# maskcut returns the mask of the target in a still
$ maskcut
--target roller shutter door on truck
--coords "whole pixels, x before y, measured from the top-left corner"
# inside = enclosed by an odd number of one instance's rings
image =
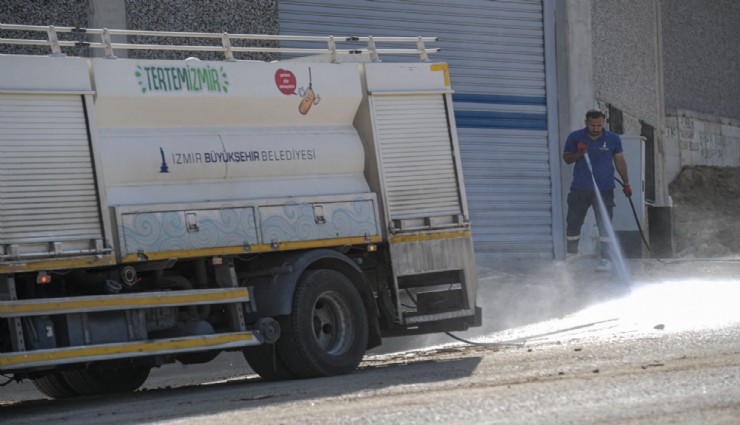
[[[0,183],[0,243],[5,247],[15,245],[20,247],[58,242],[61,250],[89,249],[92,241],[102,239],[102,228],[87,126],[81,95],[31,94],[0,94],[0,172],[2,176]]]
[[[288,0],[279,2],[281,33],[288,35],[381,36],[438,36],[440,41],[429,46],[442,48],[430,59],[449,63],[464,176],[476,253],[480,259],[523,258],[551,258],[563,249],[559,169],[551,166],[560,156],[555,125],[554,95],[554,84],[545,84],[554,79],[554,63],[545,57],[552,54],[554,7],[550,2],[525,0],[499,1],[468,0],[452,2],[438,0],[400,1]],[[384,57],[384,61],[418,61],[418,57]]]
[[[452,149],[444,102],[442,95],[406,95],[402,96],[375,96],[374,101],[375,115],[377,122],[379,146],[385,177],[387,205],[391,219],[418,216],[431,216],[444,214],[453,216],[462,214],[463,210],[458,192],[457,177],[452,157],[449,153]]]

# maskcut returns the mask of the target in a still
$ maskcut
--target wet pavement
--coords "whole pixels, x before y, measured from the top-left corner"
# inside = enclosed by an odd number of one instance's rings
[[[633,291],[653,285],[685,283],[693,287],[714,282],[735,281],[740,289],[740,258],[714,259],[626,259],[625,264],[628,273],[627,277],[620,277],[616,270],[607,273],[595,271],[598,262],[597,258],[582,257],[571,263],[547,261],[510,261],[479,265],[478,304],[483,310],[483,327],[453,333],[458,337],[474,340],[479,337],[506,330],[545,321],[564,318],[595,306],[628,298]],[[373,350],[369,354],[377,354],[421,348],[451,342],[451,338],[443,333],[424,336],[385,339],[383,346]],[[671,289],[663,291],[665,298],[671,298]]]
[[[516,261],[479,265],[478,305],[483,308],[483,326],[463,332],[454,332],[454,336],[468,340],[489,343],[520,344],[575,329],[588,327],[606,329],[606,334],[614,334],[622,325],[651,331],[662,325],[669,329],[683,317],[690,323],[697,323],[713,312],[722,311],[740,320],[740,312],[733,307],[718,305],[723,300],[734,303],[740,296],[740,259],[627,260],[629,283],[625,284],[613,273],[595,273],[596,259],[582,258],[572,264],[565,264],[549,261]],[[219,380],[252,373],[239,352],[221,353],[215,362],[202,365],[168,365],[154,370],[143,388],[156,389]],[[381,346],[367,353],[372,356],[434,346],[460,343],[448,335],[441,333],[427,336],[386,338]],[[0,388],[0,400],[31,400],[44,398],[29,381]],[[639,326],[634,326],[635,320],[640,320]]]

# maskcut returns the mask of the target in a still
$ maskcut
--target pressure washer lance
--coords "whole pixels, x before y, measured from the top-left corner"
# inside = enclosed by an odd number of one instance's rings
[[[616,241],[616,236],[613,229],[610,218],[609,218],[599,189],[594,176],[592,167],[588,153],[584,151],[584,157],[594,186],[595,194],[597,197],[599,204],[599,212],[605,227],[609,233],[609,240],[611,245],[612,259],[619,275],[623,282],[629,284],[629,276],[619,247]]]

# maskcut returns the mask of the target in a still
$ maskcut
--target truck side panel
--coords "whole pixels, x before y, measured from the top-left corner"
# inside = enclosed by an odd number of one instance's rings
[[[242,253],[270,252],[279,250],[374,242],[381,240],[375,195],[370,193],[361,195],[282,199],[187,204],[163,204],[140,206],[121,206],[114,209],[118,226],[120,251],[123,262],[138,261],[143,257],[151,259]]]

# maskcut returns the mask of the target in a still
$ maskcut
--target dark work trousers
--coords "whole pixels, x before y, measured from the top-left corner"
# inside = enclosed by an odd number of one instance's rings
[[[601,252],[602,258],[610,259],[609,250],[609,234],[605,223],[599,210],[599,203],[595,192],[571,188],[567,198],[568,210],[566,220],[566,224],[567,254],[577,254],[581,230],[583,224],[589,208],[593,207],[597,225],[599,231]],[[613,217],[614,197],[614,191],[612,189],[600,191],[610,223]]]

